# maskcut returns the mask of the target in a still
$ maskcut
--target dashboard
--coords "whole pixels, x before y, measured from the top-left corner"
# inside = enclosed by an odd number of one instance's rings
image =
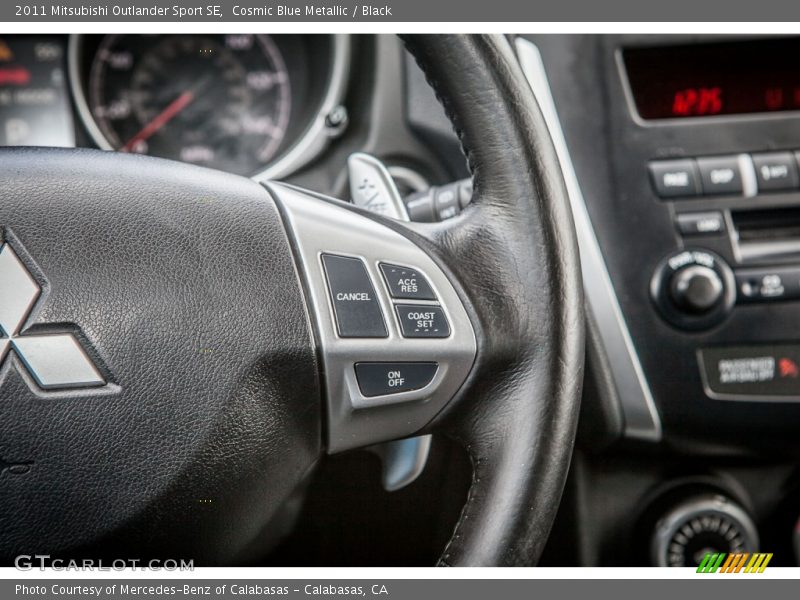
[[[602,36],[532,36],[545,73],[532,80],[533,88],[548,86],[566,146],[563,157],[575,167],[564,176],[574,184],[573,210],[582,242],[585,289],[609,363],[618,402],[622,438],[667,446],[680,452],[733,453],[778,449],[796,453],[796,424],[800,422],[800,366],[799,344],[800,298],[800,84],[792,59],[800,48],[798,37],[607,35]],[[523,69],[536,71],[536,61],[523,56]]]
[[[36,36],[12,35],[0,36],[0,145],[88,146],[109,150],[151,155],[260,178],[286,176],[313,160],[346,123],[347,114],[341,105],[348,81],[351,56],[348,35],[323,35],[221,34],[217,35],[115,34],[107,35]]]
[[[636,437],[664,441],[676,448],[719,452],[770,447],[790,451],[796,443],[796,423],[800,422],[800,386],[795,372],[798,316],[796,268],[800,260],[796,245],[795,213],[800,205],[800,186],[796,185],[800,139],[800,115],[794,105],[800,86],[789,59],[800,47],[798,38],[732,38],[661,36],[605,36],[583,41],[596,43],[591,73],[572,78],[573,85],[588,86],[597,102],[595,129],[601,127],[602,160],[596,158],[590,175],[583,152],[596,143],[570,128],[572,154],[586,198],[586,206],[641,372],[640,395],[628,393],[621,400],[628,425],[632,424],[634,397],[649,400],[649,420],[639,419]],[[589,181],[603,177],[602,190]],[[560,101],[559,110],[568,110],[568,100]]]

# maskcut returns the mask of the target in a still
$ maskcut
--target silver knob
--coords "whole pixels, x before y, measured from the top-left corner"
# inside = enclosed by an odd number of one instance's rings
[[[758,532],[752,519],[742,507],[725,496],[712,494],[691,497],[674,506],[658,520],[651,542],[651,561],[654,566],[670,566],[675,567],[698,566],[708,553],[751,553],[757,551],[759,543]]]

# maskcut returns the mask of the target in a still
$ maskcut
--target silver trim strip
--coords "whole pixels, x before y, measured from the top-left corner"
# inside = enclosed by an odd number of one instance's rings
[[[309,163],[321,153],[328,145],[330,138],[326,121],[328,114],[343,100],[349,79],[351,63],[351,40],[349,34],[331,34],[333,39],[333,55],[330,81],[326,93],[313,121],[306,131],[296,143],[274,163],[251,178],[257,181],[263,181],[283,178]]]
[[[71,94],[82,123],[93,140],[101,149],[109,151],[115,150],[102,133],[93,117],[87,101],[81,81],[80,64],[80,47],[84,36],[80,34],[70,34],[68,42],[68,51],[67,55],[68,65],[68,76]]]
[[[626,437],[650,441],[659,441],[662,436],[662,428],[657,409],[623,315],[600,249],[571,160],[541,56],[535,44],[519,37],[516,41],[516,47],[521,66],[545,118],[560,162],[570,201],[578,237],[584,284],[588,301],[596,318],[602,342],[608,357],[613,378],[622,403]]]
[[[746,153],[742,153],[737,156],[739,166],[741,174],[743,194],[744,197],[753,197],[757,196],[758,192],[757,176],[754,164],[750,155]]]
[[[386,167],[392,178],[395,182],[399,181],[407,186],[414,192],[422,192],[428,190],[431,186],[429,182],[419,173],[409,168],[397,165]]]
[[[325,118],[344,98],[349,78],[351,61],[351,42],[349,34],[330,34],[333,40],[331,76],[325,94],[318,110],[311,123],[299,139],[273,163],[251,177],[257,181],[261,181],[285,177],[304,166],[315,158],[327,147],[330,138]],[[105,137],[97,125],[87,103],[80,75],[80,49],[84,34],[71,34],[68,43],[68,70],[72,97],[82,122],[95,143],[102,149],[111,151],[115,150]]]

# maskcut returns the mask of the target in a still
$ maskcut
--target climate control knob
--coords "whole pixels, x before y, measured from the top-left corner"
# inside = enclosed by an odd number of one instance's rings
[[[651,296],[662,317],[673,325],[681,329],[696,330],[706,329],[718,324],[726,318],[734,306],[736,297],[736,286],[733,272],[723,259],[709,250],[687,249],[668,256],[659,265],[651,281]]]
[[[693,265],[679,270],[673,275],[670,285],[670,294],[675,305],[689,313],[700,314],[710,311],[723,299],[724,291],[724,285],[719,275],[711,268],[699,265]]]

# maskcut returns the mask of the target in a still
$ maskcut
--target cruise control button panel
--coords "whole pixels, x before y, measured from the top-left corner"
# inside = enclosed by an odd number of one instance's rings
[[[416,435],[430,423],[460,390],[473,367],[478,345],[471,320],[449,275],[413,238],[368,216],[289,186],[272,182],[264,184],[279,206],[299,264],[321,366],[321,382],[324,390],[326,421],[324,445],[330,454]]]
[[[364,264],[360,259],[323,253],[322,258],[327,278],[330,295],[335,315],[339,337],[384,338],[389,336],[375,291]]]
[[[397,304],[395,306],[400,324],[402,335],[407,338],[444,338],[450,336],[450,328],[442,306],[429,305]]]
[[[380,267],[388,287],[391,296],[396,299],[429,300],[436,300],[436,297],[430,285],[424,276],[417,269],[384,263],[381,263]]]
[[[438,364],[434,362],[362,362],[354,364],[358,384],[362,394],[366,397],[372,397],[398,393],[421,389],[431,383],[438,369]]]

